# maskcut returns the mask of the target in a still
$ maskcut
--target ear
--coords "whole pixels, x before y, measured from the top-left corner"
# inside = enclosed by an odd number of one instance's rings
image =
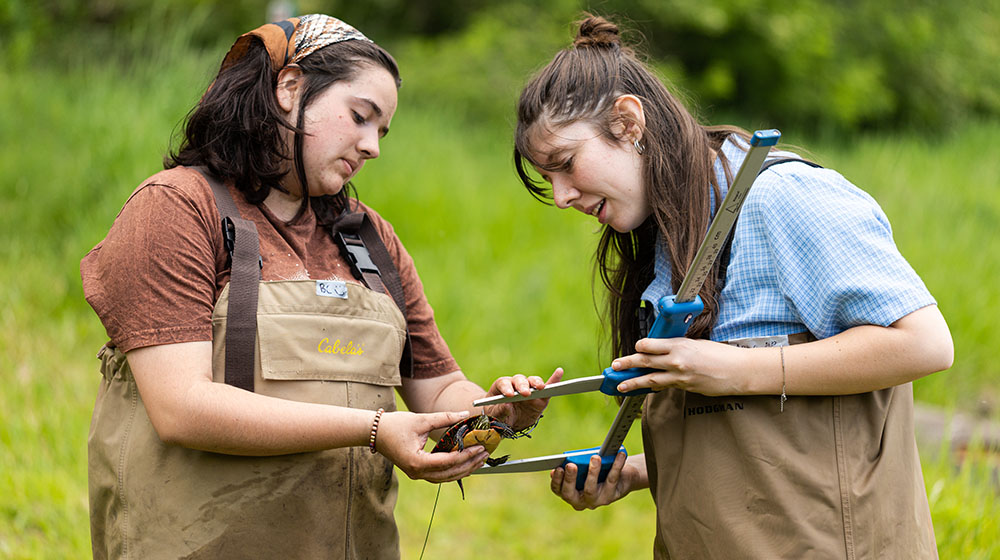
[[[634,95],[628,94],[618,97],[614,103],[614,115],[621,121],[621,128],[615,131],[623,140],[627,140],[630,143],[636,141],[641,140],[645,129],[645,121],[643,108],[641,100]]]
[[[302,71],[300,67],[293,65],[284,67],[279,73],[276,89],[276,95],[279,106],[286,112],[290,113],[295,107],[300,92],[302,87]]]

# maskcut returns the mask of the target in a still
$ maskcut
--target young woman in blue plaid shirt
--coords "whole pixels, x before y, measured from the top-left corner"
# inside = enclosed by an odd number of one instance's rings
[[[583,20],[573,47],[560,52],[524,88],[518,106],[514,161],[520,178],[532,195],[595,217],[603,227],[595,261],[606,288],[615,368],[650,367],[660,371],[621,384],[620,391],[652,387],[643,412],[644,455],[619,456],[606,481],[598,484],[593,467],[582,492],[575,489],[576,466],[553,470],[551,490],[578,510],[608,505],[635,490],[649,487],[657,506],[656,558],[935,557],[936,548],[913,431],[912,380],[951,367],[954,352],[949,330],[930,293],[896,248],[887,218],[874,200],[835,171],[789,161],[769,168],[758,177],[737,222],[727,267],[710,276],[700,293],[706,307],[684,339],[644,339],[639,320],[641,302],[653,302],[676,291],[747,149],[748,132],[732,126],[702,126],[620,39],[617,26],[600,17]]]

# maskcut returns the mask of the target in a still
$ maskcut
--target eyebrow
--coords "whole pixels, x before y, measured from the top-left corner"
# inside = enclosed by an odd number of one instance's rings
[[[356,99],[369,105],[377,117],[381,117],[383,113],[382,109],[372,100],[368,98],[362,97],[356,97]],[[382,137],[385,137],[389,131],[389,127],[382,127],[380,130]]]
[[[368,98],[361,97],[357,97],[357,99],[370,105],[373,110],[377,116],[381,117],[383,113],[380,107],[372,100]]]

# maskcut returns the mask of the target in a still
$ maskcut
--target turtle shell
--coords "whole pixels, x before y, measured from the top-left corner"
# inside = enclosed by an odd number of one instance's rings
[[[484,413],[458,422],[447,429],[431,452],[441,452],[460,451],[471,445],[482,445],[490,455],[497,447],[503,438],[514,438],[519,436],[505,423]],[[487,462],[493,466],[503,461],[499,459],[488,459]]]
[[[477,416],[472,416],[454,424],[446,430],[431,452],[443,452],[460,451],[471,445],[483,445],[487,452],[491,454],[503,438],[514,439],[522,437],[530,437],[529,433],[538,422],[522,430],[516,432],[507,424],[484,413]],[[496,466],[508,461],[509,455],[505,455],[497,458],[487,458],[485,462],[490,466]],[[464,500],[464,488],[460,479],[457,482]]]

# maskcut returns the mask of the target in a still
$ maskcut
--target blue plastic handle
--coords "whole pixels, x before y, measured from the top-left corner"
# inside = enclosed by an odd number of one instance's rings
[[[577,490],[582,490],[589,470],[590,459],[598,453],[600,449],[598,446],[593,448],[564,452],[568,456],[561,466],[564,467],[571,463],[577,466],[577,471],[576,486]],[[602,482],[606,479],[607,475],[610,470],[617,455],[618,454],[601,457],[601,468],[597,481]],[[625,447],[621,446],[618,452],[627,454]]]
[[[649,333],[649,338],[673,338],[685,336],[691,323],[703,310],[704,306],[699,295],[693,301],[680,303],[674,302],[675,296],[671,295],[660,299],[657,306],[659,313]],[[633,368],[617,371],[609,367],[602,372],[605,378],[600,389],[602,393],[613,396],[632,396],[650,393],[651,389],[646,388],[638,389],[624,393],[617,390],[617,386],[624,381],[650,373],[657,370],[650,368]]]
[[[776,129],[771,129],[767,130],[758,130],[753,135],[750,142],[751,146],[772,146],[776,145],[781,135],[780,131]]]

